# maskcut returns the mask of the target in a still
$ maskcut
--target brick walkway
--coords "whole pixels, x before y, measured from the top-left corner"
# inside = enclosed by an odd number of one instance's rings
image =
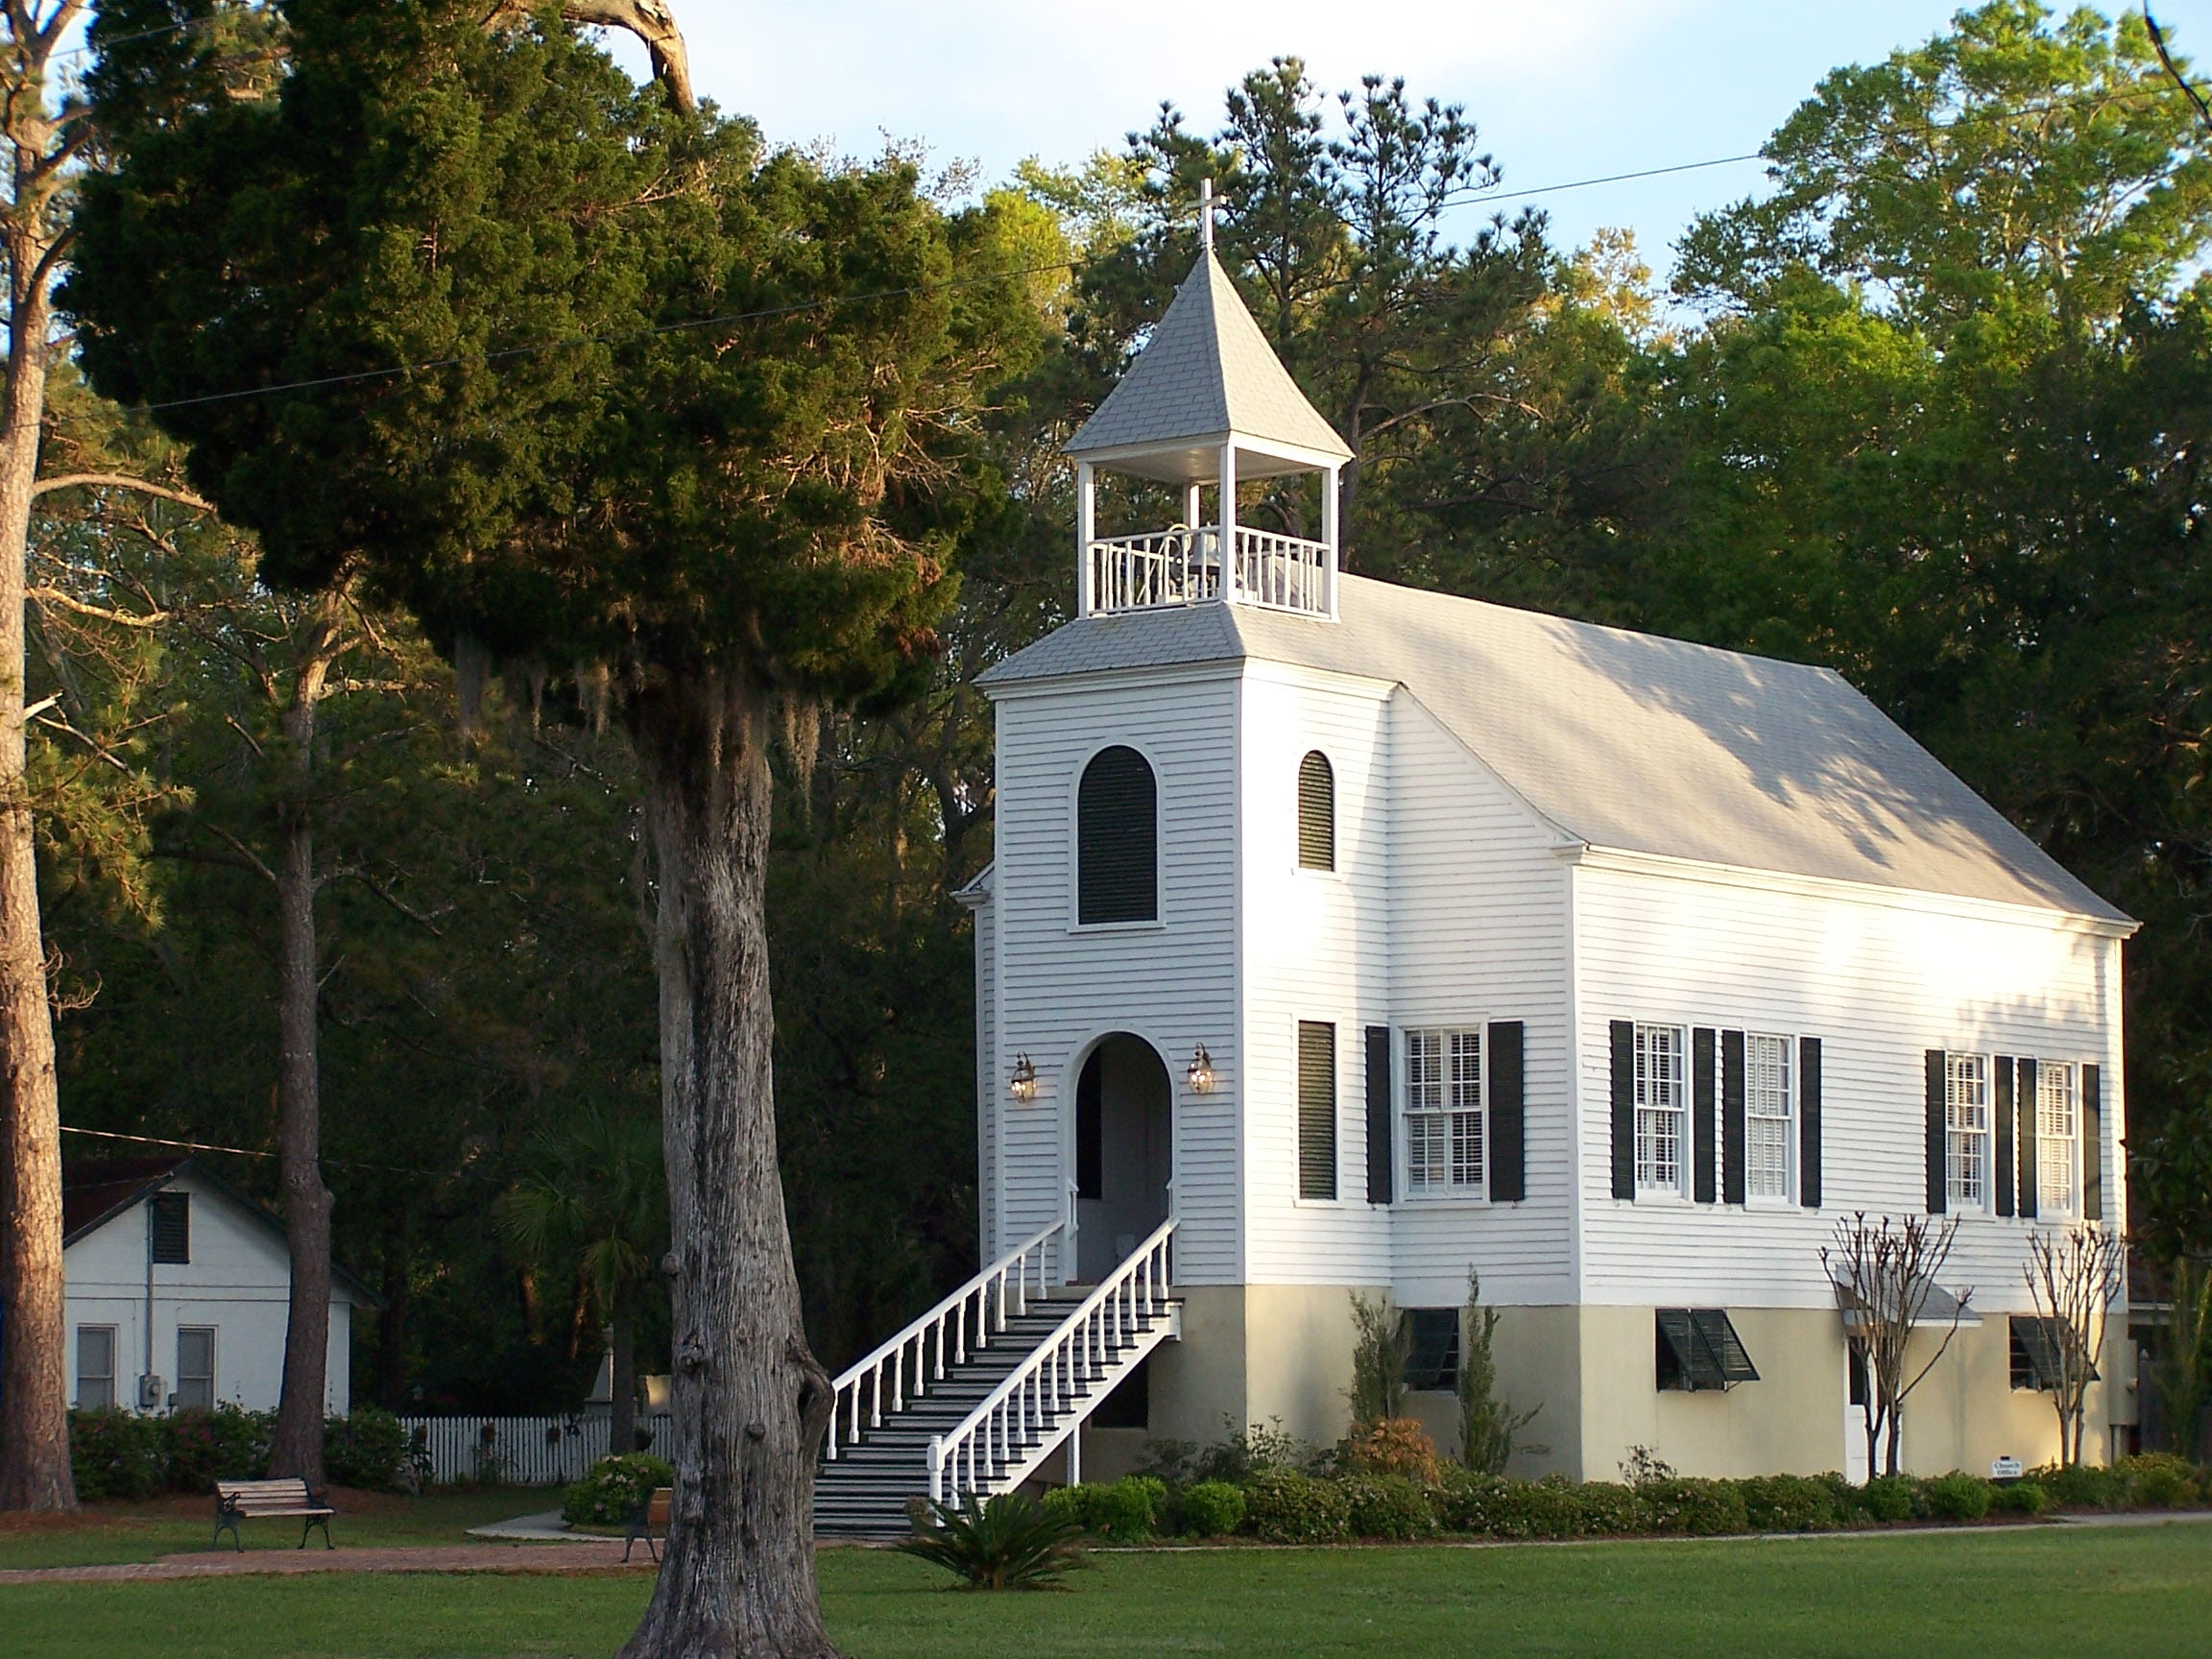
[[[325,1572],[381,1573],[602,1574],[612,1572],[651,1572],[654,1564],[640,1546],[624,1568],[620,1542],[541,1546],[473,1545],[290,1551],[211,1551],[169,1555],[154,1561],[35,1569],[0,1570],[0,1585],[46,1582],[124,1582],[246,1575],[293,1575]]]

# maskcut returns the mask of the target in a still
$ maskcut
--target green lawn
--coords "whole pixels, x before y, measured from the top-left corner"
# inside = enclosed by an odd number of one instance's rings
[[[209,1549],[213,1530],[213,1499],[170,1497],[142,1503],[97,1505],[59,1523],[38,1518],[12,1516],[0,1521],[0,1568],[24,1568],[152,1560],[164,1555]],[[339,1491],[332,1500],[340,1514],[331,1522],[333,1543],[367,1547],[468,1543],[466,1528],[558,1506],[557,1490],[493,1490],[414,1497]],[[243,1524],[242,1536],[247,1551],[294,1548],[300,1540],[299,1523],[273,1519]]]
[[[1797,1659],[1917,1659],[2039,1652],[2128,1659],[2199,1658],[2212,1647],[2212,1528],[2178,1525],[2139,1529],[2018,1528],[1882,1538],[1495,1548],[1224,1551],[1106,1555],[1066,1594],[949,1594],[935,1572],[888,1552],[828,1551],[821,1569],[830,1630],[854,1659],[1072,1659],[1184,1653],[1429,1656],[1603,1655],[1613,1659],[1782,1654]],[[643,1577],[334,1576],[0,1587],[0,1625],[16,1659],[97,1653],[108,1659],[228,1659],[314,1655],[412,1659],[610,1654],[628,1632],[650,1588]]]

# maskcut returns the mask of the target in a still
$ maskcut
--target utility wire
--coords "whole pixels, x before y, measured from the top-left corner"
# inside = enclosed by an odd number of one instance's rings
[[[61,1133],[114,1141],[195,1151],[218,1152],[261,1159],[275,1158],[281,1155],[265,1149],[253,1149],[61,1125]],[[441,1172],[326,1158],[320,1158],[319,1163],[340,1166],[433,1179],[443,1179]]]

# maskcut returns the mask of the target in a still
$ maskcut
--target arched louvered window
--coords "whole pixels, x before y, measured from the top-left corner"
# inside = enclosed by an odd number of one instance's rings
[[[1158,921],[1157,789],[1153,771],[1143,756],[1124,745],[1102,749],[1086,766],[1077,792],[1077,921],[1082,925]]]
[[[1333,767],[1324,754],[1315,750],[1306,755],[1299,768],[1298,804],[1298,863],[1304,869],[1334,871],[1335,867],[1334,798]]]

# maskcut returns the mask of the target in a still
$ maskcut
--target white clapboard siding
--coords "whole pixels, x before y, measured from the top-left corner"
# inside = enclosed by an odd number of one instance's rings
[[[997,1232],[999,1216],[998,1152],[998,1109],[1004,1084],[991,1072],[991,1058],[998,1050],[995,1037],[997,971],[996,907],[987,894],[973,906],[975,974],[975,1040],[977,1119],[979,1261],[988,1263],[1003,1252]]]
[[[1618,1304],[1708,1302],[1716,1305],[1825,1307],[1832,1298],[1818,1257],[1838,1219],[1855,1211],[1903,1215],[1925,1206],[1925,1053],[1935,1047],[2098,1063],[2103,1067],[2104,1216],[2125,1215],[2117,942],[2032,914],[1866,889],[1797,892],[1779,882],[1697,879],[1693,872],[1604,867],[1596,857],[1575,870],[1575,969],[1581,1019],[1582,1301]],[[1818,1036],[1823,1042],[1823,1209],[1736,1208],[1610,1197],[1609,1022],[1619,1018]],[[2028,1307],[2021,1274],[2029,1224],[2014,1218],[1967,1217],[1943,1282],[1975,1288],[1977,1305],[1993,1311]]]
[[[1486,1301],[1504,1304],[1556,1304],[1571,1300],[1574,1168],[1567,901],[1569,873],[1555,850],[1558,833],[1529,811],[1414,698],[1401,689],[1392,702],[1391,1013],[1394,1029],[1520,1020],[1525,1025],[1526,1201],[1507,1205],[1406,1194],[1402,1125],[1397,1133],[1401,1171],[1394,1209],[1394,1286],[1402,1306],[1448,1306],[1462,1300],[1468,1267],[1479,1269]]]
[[[1168,1070],[1172,1090],[1176,1278],[1188,1283],[1238,1282],[1236,1142],[1237,1055],[1235,903],[1237,681],[1229,668],[1023,685],[998,702],[995,911],[993,935],[998,950],[996,1051],[978,1061],[998,1098],[998,1241],[1013,1241],[1067,1214],[1075,1081],[1083,1057],[1101,1036],[1126,1030],[1152,1044]],[[1073,814],[1077,779],[1092,755],[1117,742],[1137,748],[1152,762],[1159,791],[1162,926],[1082,932],[1073,927]],[[1193,1047],[1206,1044],[1220,1084],[1209,1095],[1192,1095],[1182,1079]],[[1028,1053],[1039,1076],[1036,1098],[1023,1105],[1006,1097],[1007,1080],[1018,1054]]]

